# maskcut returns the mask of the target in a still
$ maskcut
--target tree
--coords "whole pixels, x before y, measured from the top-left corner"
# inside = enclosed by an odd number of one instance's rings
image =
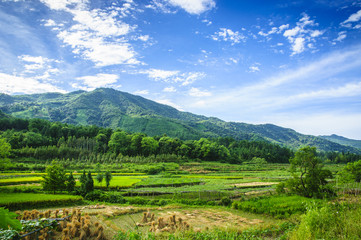
[[[102,172],[98,172],[96,177],[98,184],[99,182],[100,186],[104,178],[104,176]]]
[[[290,159],[291,166],[290,169],[293,177],[287,181],[287,185],[291,191],[297,194],[307,197],[312,197],[321,198],[328,195],[333,194],[333,190],[327,184],[327,178],[332,178],[332,173],[328,170],[322,169],[323,167],[317,155],[315,147],[306,146],[300,149],[296,152],[294,157]]]
[[[348,163],[340,173],[342,183],[343,182],[361,182],[361,160],[358,161],[350,163]]]
[[[105,174],[105,180],[107,189],[108,188],[110,184],[111,178],[112,180],[112,175],[110,171],[107,171]]]
[[[67,181],[66,176],[64,168],[59,164],[55,161],[53,161],[50,165],[46,167],[46,175],[42,178],[44,178],[43,185],[43,189],[46,191],[51,191],[55,194],[56,191],[62,191],[66,189],[66,183],[65,185],[66,179]]]
[[[81,185],[81,192],[84,193],[86,188],[86,186],[87,178],[86,173],[84,169],[83,172],[79,180]]]
[[[11,145],[5,140],[7,139],[1,138],[0,139],[0,169],[4,169],[6,168],[9,161],[7,158],[10,154],[11,149]]]
[[[67,179],[66,187],[68,192],[70,193],[74,191],[75,189],[75,187],[76,183],[72,173],[70,173]]]
[[[89,170],[87,177],[87,179],[85,185],[85,194],[89,193],[90,192],[94,191],[94,182],[90,171]]]

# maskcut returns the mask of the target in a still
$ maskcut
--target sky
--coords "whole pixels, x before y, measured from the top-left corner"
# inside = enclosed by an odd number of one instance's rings
[[[330,1],[322,0],[307,1],[256,0],[250,1],[230,0],[26,0],[0,0],[0,92],[12,95],[51,92],[65,93],[80,90],[91,91],[97,88],[106,87],[138,95],[176,108],[180,110],[219,118],[223,120],[256,124],[270,123],[295,130],[303,134],[322,135],[335,134],[355,139],[361,139],[361,1],[337,0]]]

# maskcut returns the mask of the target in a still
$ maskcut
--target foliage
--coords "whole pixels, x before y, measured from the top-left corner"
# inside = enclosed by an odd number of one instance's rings
[[[85,187],[84,189],[85,193],[88,193],[93,191],[94,189],[94,182],[90,171],[89,170],[87,177],[87,179],[85,183]]]
[[[70,172],[69,176],[68,176],[66,184],[66,188],[69,193],[73,192],[75,189],[76,182],[73,176],[72,172]]]
[[[10,161],[6,158],[10,155],[11,148],[11,146],[6,140],[6,139],[0,137],[0,170],[2,170],[6,169],[9,162]]]
[[[245,201],[237,201],[233,202],[232,207],[236,209],[259,214],[266,214],[278,218],[286,218],[294,214],[300,214],[305,212],[309,204],[313,204],[318,205],[322,204],[324,202],[322,200],[310,199],[304,197],[298,196],[294,196],[280,195],[282,196],[263,197],[257,198],[253,198],[249,200]]]
[[[341,179],[341,181],[346,183],[349,182],[361,182],[361,160],[358,160],[360,161],[349,163],[348,163],[340,173]]]
[[[110,171],[106,171],[105,175],[104,179],[105,177],[106,187],[109,188],[110,182],[112,178],[112,175]]]
[[[330,203],[320,208],[314,207],[310,208],[305,215],[302,216],[300,224],[291,236],[291,239],[326,239],[324,240],[333,239],[359,239],[361,235],[361,221],[359,217],[361,213],[361,208],[359,204],[343,203],[345,204],[334,204]]]
[[[331,171],[324,169],[316,153],[316,148],[307,146],[302,148],[295,153],[295,157],[290,159],[291,164],[290,169],[293,177],[287,181],[287,185],[289,189],[293,192],[306,197],[314,197],[318,198],[327,197],[333,195],[334,193],[333,189],[328,185],[327,178],[333,178]]]
[[[10,212],[9,211],[9,210],[2,207],[0,207],[0,230],[2,229],[6,230],[10,228],[10,229],[19,230],[21,229],[21,223],[16,219],[17,215],[17,214]]]
[[[42,178],[44,178],[43,185],[43,189],[46,191],[51,191],[55,194],[56,191],[64,191],[66,188],[66,176],[64,168],[58,163],[54,161],[53,161],[51,165],[47,166],[46,171],[47,175]]]

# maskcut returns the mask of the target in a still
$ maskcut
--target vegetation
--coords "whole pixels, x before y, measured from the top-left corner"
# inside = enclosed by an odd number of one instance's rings
[[[216,118],[211,118],[179,111],[171,107],[148,100],[141,97],[110,89],[101,88],[90,92],[79,91],[65,94],[52,93],[8,96],[3,94],[0,103],[0,110],[7,114],[21,118],[39,118],[57,122],[81,125],[94,125],[114,129],[120,128],[130,132],[141,132],[151,136],[157,136],[165,134],[171,137],[183,140],[194,140],[204,138],[231,137],[238,140],[261,141],[273,142],[290,148],[296,149],[305,144],[314,146],[323,151],[332,151],[361,153],[359,149],[343,145],[317,137],[300,134],[294,131],[269,124],[258,125],[230,122],[225,122]],[[29,139],[36,138],[39,146],[48,139],[40,137],[36,134],[28,134]],[[9,118],[3,118],[0,122],[0,126],[4,126],[2,130],[9,129]],[[55,124],[50,131],[52,137],[56,137],[57,131],[62,125]],[[98,136],[98,149],[103,148],[102,140],[105,136]],[[16,121],[17,127],[23,127],[24,122]],[[34,125],[34,129],[43,122],[39,121]],[[24,144],[27,140],[25,139],[18,144]],[[109,140],[109,136],[105,131],[104,134]],[[120,150],[114,145],[114,150]]]
[[[316,148],[312,147],[304,147],[297,151],[295,155],[290,161],[291,165],[290,167],[293,177],[288,180],[287,184],[291,191],[302,196],[309,197],[313,197],[320,198],[333,195],[334,193],[327,180],[328,179],[333,177],[331,171],[323,169],[319,158],[317,157]]]

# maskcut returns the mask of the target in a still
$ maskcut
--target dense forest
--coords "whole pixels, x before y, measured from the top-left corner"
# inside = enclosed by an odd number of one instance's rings
[[[5,138],[12,148],[11,158],[32,158],[40,160],[65,159],[92,162],[114,163],[125,162],[131,157],[139,157],[145,161],[185,161],[191,159],[197,159],[201,161],[216,161],[230,163],[254,162],[287,163],[294,154],[293,150],[265,141],[258,141],[236,140],[230,137],[208,138],[201,138],[197,140],[182,140],[165,135],[152,137],[142,133],[130,133],[119,129],[115,130],[94,126],[79,126],[49,121],[42,119],[23,119],[3,116],[0,120],[0,137]],[[328,162],[345,163],[358,160],[361,156],[350,153],[323,152],[319,155]]]

